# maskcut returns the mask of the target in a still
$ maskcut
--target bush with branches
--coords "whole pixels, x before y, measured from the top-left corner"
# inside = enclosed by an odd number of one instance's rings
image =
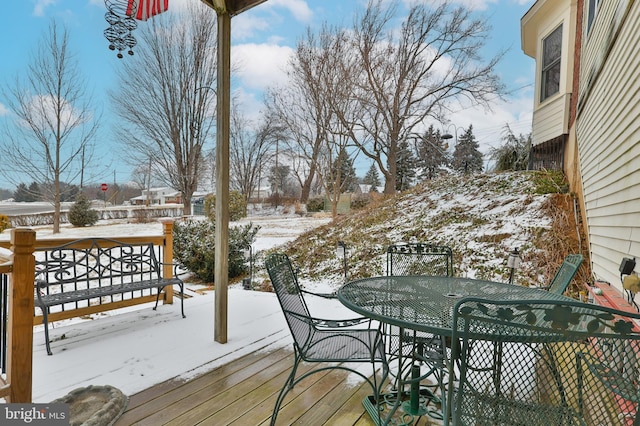
[[[239,191],[230,191],[229,196],[229,220],[236,221],[246,217],[247,205],[245,198]],[[204,202],[204,209],[205,215],[210,221],[215,221],[215,210],[216,196],[212,194],[206,196]]]
[[[0,233],[7,229],[11,226],[11,222],[7,215],[0,214]]]
[[[188,219],[188,220],[176,222],[173,229],[173,239],[174,257],[199,278],[208,282],[212,282],[214,278],[215,264],[215,223],[211,221]],[[230,278],[239,276],[247,272],[247,262],[244,255],[245,249],[254,243],[256,234],[260,228],[250,223],[246,225],[229,228],[229,255],[228,266]]]
[[[491,150],[491,159],[496,162],[494,167],[496,171],[510,171],[527,170],[529,158],[529,152],[532,140],[532,134],[525,135],[521,134],[517,137],[508,124],[503,128],[502,141],[502,145]]]

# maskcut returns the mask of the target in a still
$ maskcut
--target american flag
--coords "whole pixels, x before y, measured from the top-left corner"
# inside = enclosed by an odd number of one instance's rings
[[[132,17],[138,20],[145,21],[154,16],[167,10],[168,10],[168,0],[128,0],[127,15]]]

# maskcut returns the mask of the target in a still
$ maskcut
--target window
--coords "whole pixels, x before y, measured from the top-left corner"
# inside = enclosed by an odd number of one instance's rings
[[[542,59],[541,98],[541,102],[558,92],[560,84],[562,41],[562,24],[543,40]]]
[[[592,25],[594,19],[597,13],[598,7],[600,0],[588,0],[587,21],[587,34],[588,34]]]

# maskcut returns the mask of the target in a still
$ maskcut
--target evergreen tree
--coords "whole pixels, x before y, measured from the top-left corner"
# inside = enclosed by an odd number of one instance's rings
[[[441,166],[445,166],[449,164],[449,155],[447,151],[448,146],[442,138],[440,131],[435,131],[432,124],[424,134],[421,139],[416,142],[416,154],[418,158],[418,167],[422,168],[422,174],[423,180],[431,179],[435,176],[436,172]]]
[[[271,167],[270,172],[268,178],[271,188],[272,193],[282,195],[286,188],[286,183],[290,174],[290,167],[286,165],[280,165],[276,168],[275,166]]]
[[[357,178],[355,169],[353,165],[353,161],[343,149],[333,165],[332,176],[337,177],[338,166],[340,169],[340,192],[353,192],[357,184]]]
[[[20,183],[17,187],[14,193],[14,197],[15,201],[22,202],[34,202],[40,200],[40,188],[36,182],[32,182],[28,188],[25,183]]]
[[[70,209],[68,214],[69,222],[73,225],[77,227],[92,226],[98,221],[99,215],[97,211],[91,208],[91,203],[86,195],[79,193],[76,198],[75,202]]]
[[[478,150],[479,145],[473,134],[472,125],[470,125],[463,135],[458,140],[453,154],[452,167],[456,170],[466,174],[479,173],[483,171],[483,154]]]
[[[381,184],[379,173],[377,168],[375,162],[373,162],[367,172],[363,180],[363,183],[369,186],[369,192],[377,192],[377,189]]]
[[[405,140],[399,144],[396,163],[396,191],[401,191],[409,189],[413,185],[416,174],[417,160],[410,148],[408,142]]]
[[[20,202],[33,201],[29,199],[31,198],[31,197],[28,191],[28,188],[25,183],[20,183],[17,187],[14,193],[13,197],[16,202]]]
[[[28,191],[30,195],[30,199],[27,201],[40,201],[42,198],[42,192],[40,186],[34,180],[29,186],[29,187]]]

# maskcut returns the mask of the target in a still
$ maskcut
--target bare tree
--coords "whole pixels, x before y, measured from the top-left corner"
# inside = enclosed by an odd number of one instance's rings
[[[305,63],[313,53],[302,42],[298,47],[287,72],[289,80],[286,85],[269,89],[265,98],[265,110],[269,114],[268,120],[278,123],[282,130],[280,141],[287,144],[292,158],[305,160],[303,165],[296,161],[294,172],[302,188],[300,201],[304,203],[308,200],[312,183],[315,177],[317,165],[316,161],[321,147],[323,130],[322,126],[324,121],[319,110],[321,106],[318,97],[317,80],[307,74],[316,70],[306,68]]]
[[[230,145],[230,164],[231,186],[242,193],[247,203],[252,196],[254,188],[259,185],[261,168],[269,155],[271,147],[278,136],[279,130],[271,120],[265,120],[258,126],[243,117],[237,108],[233,108],[231,116]]]
[[[349,129],[344,128],[346,122],[338,120],[333,109],[338,105],[345,110],[352,101],[344,87],[344,69],[342,65],[349,55],[346,34],[343,30],[324,26],[318,36],[308,30],[306,39],[300,42],[290,63],[288,74],[289,80],[287,86],[271,91],[267,100],[268,109],[284,129],[297,157],[305,159],[306,167],[300,169],[305,173],[305,180],[301,182],[303,191],[301,201],[306,202],[313,182],[317,176],[326,195],[332,203],[334,216],[337,212],[337,204],[342,188],[341,173],[344,168],[339,163],[349,158],[347,153],[351,138]]]
[[[122,119],[123,127],[117,132],[129,155],[137,152],[139,164],[150,156],[168,184],[181,192],[185,215],[191,214],[191,199],[198,186],[203,159],[204,145],[211,135],[215,124],[216,30],[216,16],[204,5],[195,1],[184,14],[164,14],[153,19],[150,26],[141,29],[136,55],[124,61],[118,72],[121,83],[118,90],[110,94],[117,113]]]
[[[350,78],[343,86],[353,88],[351,97],[358,100],[359,109],[343,109],[339,104],[334,109],[347,128],[353,128],[352,140],[357,143],[362,153],[377,164],[385,179],[385,194],[395,194],[398,149],[401,143],[408,140],[430,118],[441,121],[456,101],[489,107],[489,100],[503,91],[503,87],[495,70],[502,53],[484,62],[479,55],[490,30],[485,21],[473,18],[468,10],[463,7],[453,8],[445,2],[435,9],[423,2],[414,2],[398,31],[391,27],[396,18],[396,3],[377,0],[370,0],[366,11],[356,19],[352,39],[353,53],[344,65]]]
[[[15,115],[15,120],[6,127],[2,144],[3,166],[0,171],[12,183],[19,183],[27,176],[37,183],[42,197],[54,205],[53,233],[59,233],[61,202],[65,189],[75,188],[69,184],[79,178],[86,165],[90,162],[93,150],[93,141],[98,129],[100,118],[91,104],[91,98],[87,91],[87,85],[78,68],[78,63],[68,46],[68,33],[66,28],[59,29],[53,20],[47,33],[42,39],[26,73],[21,73],[10,86],[3,88],[2,92],[9,110]]]

